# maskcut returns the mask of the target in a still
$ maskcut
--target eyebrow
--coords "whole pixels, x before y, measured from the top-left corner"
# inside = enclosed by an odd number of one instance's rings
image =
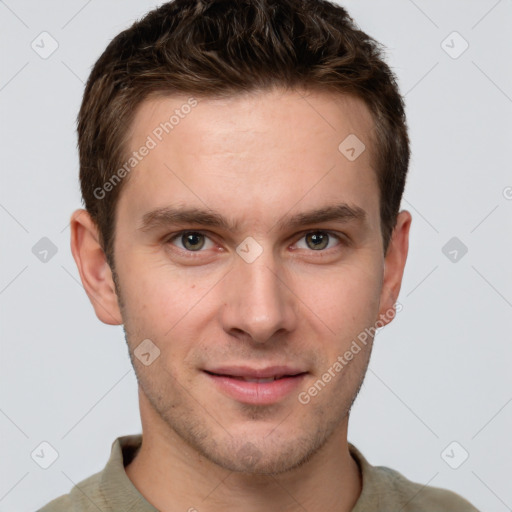
[[[218,213],[211,210],[192,207],[191,208],[159,207],[144,214],[138,230],[145,232],[166,226],[191,224],[218,228],[234,232],[239,231],[239,222],[233,222]],[[353,221],[363,222],[367,217],[367,212],[358,206],[351,206],[345,203],[330,205],[317,209],[283,217],[273,225],[271,229],[297,228],[305,225],[322,223],[332,221],[347,223]]]

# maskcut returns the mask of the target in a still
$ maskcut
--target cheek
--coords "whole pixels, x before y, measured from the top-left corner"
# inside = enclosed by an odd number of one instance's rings
[[[358,264],[343,264],[336,268],[324,269],[320,272],[297,275],[295,281],[296,294],[310,309],[308,316],[316,316],[321,323],[328,327],[337,340],[344,340],[348,337],[357,335],[360,331],[374,322],[378,315],[381,285],[381,276],[378,266],[373,262],[361,258]]]
[[[169,364],[173,361],[184,361],[197,339],[200,326],[208,322],[214,314],[213,307],[223,303],[211,304],[216,296],[213,289],[220,278],[212,273],[195,273],[188,269],[175,269],[165,262],[153,261],[144,254],[130,261],[127,257],[123,262],[124,267],[119,269],[119,274],[124,305],[123,318],[127,335],[132,350],[143,340],[149,338],[159,347],[162,356]]]
[[[127,251],[119,269],[119,274],[125,306],[125,325],[130,327],[134,340],[148,338],[158,340],[166,349],[174,353],[187,350],[187,340],[197,337],[197,330],[210,325],[223,303],[223,294],[218,291],[224,284],[220,278],[227,269],[198,268],[175,268],[162,258],[152,258],[143,252],[137,253]],[[341,351],[344,344],[375,321],[378,313],[381,283],[381,270],[373,252],[369,250],[359,250],[343,261],[332,265],[297,265],[283,276],[292,293],[290,298],[303,313],[303,318],[299,321],[298,328],[333,335],[328,344]]]
[[[123,298],[132,315],[146,319],[154,325],[166,322],[172,322],[174,317],[182,315],[198,293],[186,270],[181,270],[171,266],[167,260],[161,256],[157,256],[141,251],[126,255],[120,267],[119,273],[122,284]]]

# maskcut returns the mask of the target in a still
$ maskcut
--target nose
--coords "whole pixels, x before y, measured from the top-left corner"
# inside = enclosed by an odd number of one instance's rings
[[[223,284],[223,308],[221,312],[221,320],[224,330],[233,336],[261,344],[274,341],[276,337],[293,331],[296,327],[298,318],[297,311],[297,302],[288,284],[284,269],[275,264],[271,255],[267,256],[264,252],[256,261],[249,263],[240,258],[236,261],[235,266],[228,274]]]

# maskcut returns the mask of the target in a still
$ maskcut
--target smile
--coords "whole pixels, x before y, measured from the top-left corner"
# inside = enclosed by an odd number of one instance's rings
[[[276,403],[283,400],[298,388],[308,373],[291,369],[284,371],[273,368],[269,368],[262,370],[256,370],[240,368],[233,368],[231,369],[216,369],[216,371],[211,371],[205,370],[205,374],[214,384],[216,389],[224,395],[239,402],[256,405],[268,405]]]

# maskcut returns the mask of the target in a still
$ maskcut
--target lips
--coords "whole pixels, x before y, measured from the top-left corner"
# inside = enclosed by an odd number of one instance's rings
[[[302,368],[287,366],[270,366],[258,369],[245,366],[233,366],[229,367],[217,367],[204,370],[209,379],[215,383],[217,390],[238,402],[263,405],[279,402],[297,388],[307,374]]]
[[[216,367],[214,366],[206,368],[205,371],[216,374],[237,377],[260,378],[268,378],[278,376],[291,375],[295,375],[306,372],[299,367],[295,367],[286,365],[276,365],[259,368],[255,368],[243,365],[223,366]]]

